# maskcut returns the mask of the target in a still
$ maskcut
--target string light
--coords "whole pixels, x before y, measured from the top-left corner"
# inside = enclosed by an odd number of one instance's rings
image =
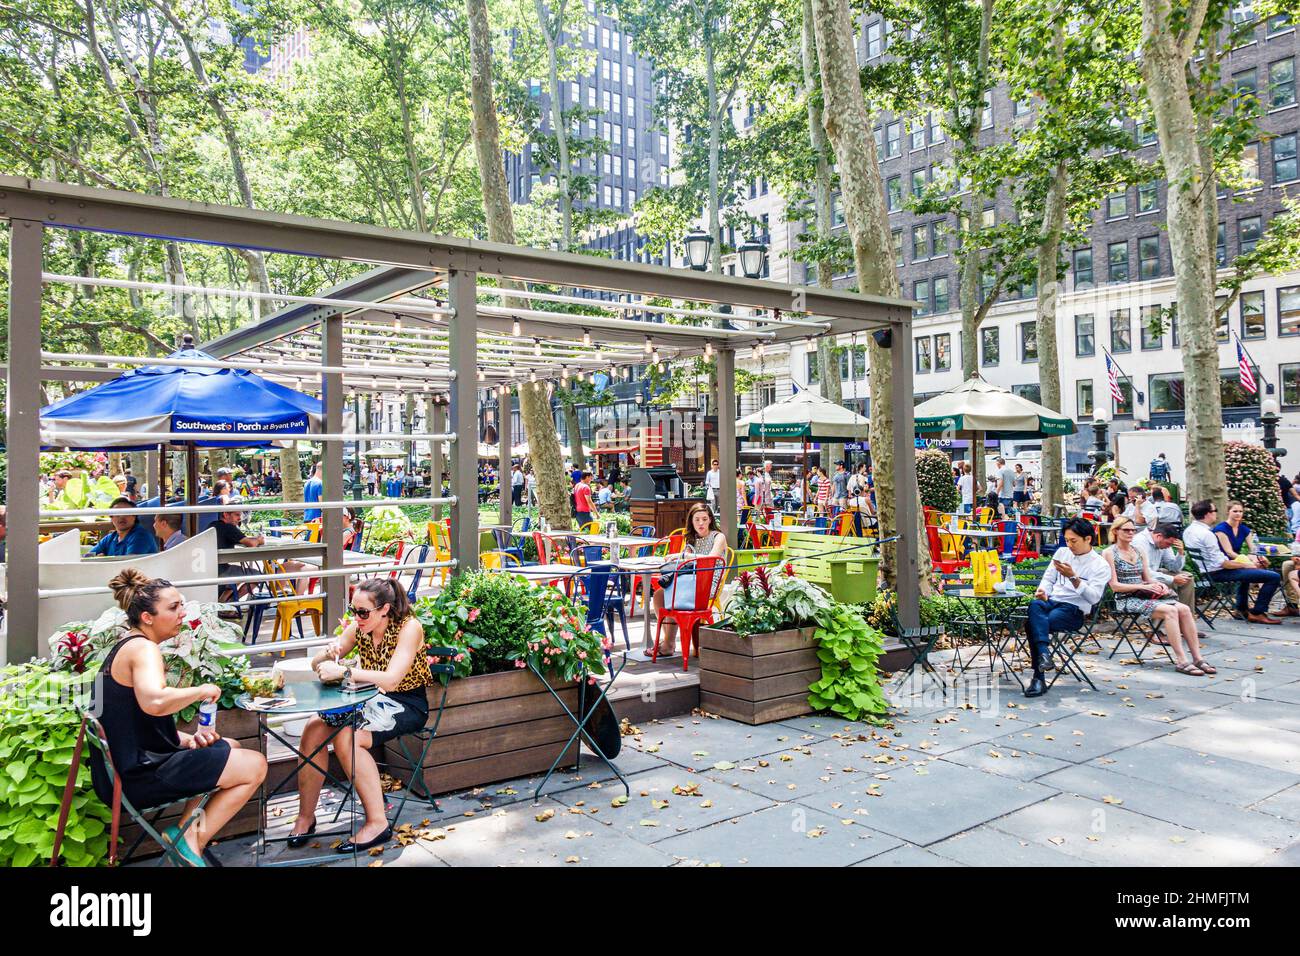
[[[534,338],[534,355],[540,358],[543,354],[542,350],[542,346],[539,338]]]
[[[486,377],[484,369],[480,368],[478,370],[478,381],[483,383],[486,379]]]
[[[761,359],[765,356],[765,344],[761,342],[757,345],[756,352],[757,356]]]
[[[562,384],[568,386],[569,376],[567,365],[562,366],[561,378]],[[581,376],[579,374],[579,379]]]
[[[583,345],[589,348],[592,344],[592,339],[590,331],[587,329],[583,329]]]
[[[644,341],[644,354],[649,355],[654,351],[654,347],[651,340],[649,336],[647,336]]]
[[[530,373],[530,382],[535,384],[537,381],[537,376],[535,371]]]
[[[521,335],[521,324],[519,318],[514,318],[512,326],[512,334],[517,337]]]
[[[705,357],[711,359],[714,353],[712,342],[706,342],[704,352]]]
[[[395,332],[399,332],[402,330],[401,319],[400,317],[396,317],[393,324],[393,328]]]
[[[652,360],[656,363],[660,363],[661,359],[659,351],[657,347],[653,349],[652,356]]]

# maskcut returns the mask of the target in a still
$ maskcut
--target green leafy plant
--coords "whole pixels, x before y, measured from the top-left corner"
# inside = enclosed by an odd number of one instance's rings
[[[1288,525],[1281,498],[1277,467],[1273,456],[1264,447],[1239,441],[1224,442],[1224,447],[1229,499],[1243,502],[1245,509],[1245,521],[1259,536],[1287,536]],[[1226,508],[1220,503],[1221,514],[1226,518]]]
[[[77,673],[57,672],[48,661],[36,660],[0,669],[0,865],[28,867],[49,862],[64,787],[71,767],[79,725],[77,702],[86,698],[94,672]],[[93,866],[107,858],[109,810],[92,791],[88,764],[84,761],[80,765],[61,850],[65,864],[71,866]]]
[[[846,719],[854,721],[884,716],[888,709],[879,681],[877,662],[883,649],[883,638],[879,631],[869,626],[860,614],[850,606],[830,602],[818,609],[815,639],[818,645],[817,655],[822,664],[822,677],[809,686],[809,705],[819,711],[830,711]]]
[[[725,607],[725,618],[718,626],[745,636],[807,626],[813,622],[817,607],[829,601],[827,594],[815,585],[795,576],[791,565],[783,564],[774,573],[763,566],[752,572],[741,572],[737,590]]]
[[[368,527],[366,546],[372,552],[380,552],[394,540],[414,540],[415,536],[413,524],[410,517],[399,507],[390,505],[371,508],[365,517]]]
[[[923,505],[945,512],[954,512],[960,504],[960,497],[953,478],[952,466],[947,454],[937,449],[916,451],[916,472],[920,497]]]

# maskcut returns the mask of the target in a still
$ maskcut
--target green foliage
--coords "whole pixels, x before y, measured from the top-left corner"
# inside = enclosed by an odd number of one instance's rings
[[[1288,526],[1281,498],[1277,468],[1273,456],[1261,446],[1238,441],[1227,441],[1224,446],[1229,498],[1243,502],[1245,509],[1245,521],[1258,535],[1273,536],[1286,535]],[[1221,516],[1226,518],[1226,508],[1221,504]]]
[[[585,627],[585,609],[552,588],[538,588],[510,575],[477,571],[454,577],[437,598],[422,598],[416,605],[417,616],[425,627],[428,646],[456,647],[457,676],[497,673],[532,665],[565,681],[605,673],[603,654],[609,640]]]
[[[888,708],[879,683],[877,662],[883,650],[883,638],[879,631],[869,626],[860,614],[851,607],[833,602],[819,608],[816,615],[817,625],[815,636],[818,646],[817,655],[822,664],[822,677],[809,686],[809,705],[819,711],[830,711],[850,721],[876,718],[884,715]]]
[[[368,528],[367,545],[372,551],[381,550],[392,542],[398,540],[415,540],[415,531],[411,518],[398,506],[390,505],[371,508],[366,517]]]
[[[807,626],[813,621],[818,607],[828,601],[827,595],[817,586],[795,576],[792,566],[787,563],[772,571],[765,567],[759,567],[754,572],[744,571],[739,576],[739,587],[724,609],[725,619],[717,625],[745,636]]]
[[[960,504],[960,497],[954,482],[951,463],[948,455],[937,449],[916,451],[916,472],[920,498],[923,505],[945,512],[955,511]]]
[[[76,674],[56,673],[48,662],[35,660],[29,663],[0,668],[0,865],[23,867],[46,864],[50,858],[63,790],[70,770],[79,724],[76,704],[87,696],[94,673]],[[83,759],[79,769],[61,851],[66,866],[94,866],[107,858],[109,811],[92,790],[88,763]]]
[[[897,597],[894,591],[879,591],[871,603],[857,606],[869,626],[887,636],[898,636]],[[961,604],[955,599],[936,594],[920,598],[919,618],[921,627],[944,626],[961,615]]]

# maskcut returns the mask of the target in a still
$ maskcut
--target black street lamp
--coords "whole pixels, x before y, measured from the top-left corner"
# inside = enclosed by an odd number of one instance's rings
[[[711,248],[714,241],[713,236],[699,229],[694,229],[684,239],[687,261],[690,268],[697,271],[707,271],[709,266]]]
[[[737,250],[743,275],[747,278],[756,279],[761,277],[766,267],[768,247],[756,237],[752,236],[740,245]]]
[[[1263,445],[1277,460],[1286,455],[1286,449],[1278,447],[1277,427],[1281,421],[1278,402],[1272,395],[1266,395],[1261,402],[1261,414],[1260,418],[1263,431]]]
[[[1094,448],[1089,454],[1094,463],[1093,474],[1112,457],[1109,450],[1108,433],[1109,414],[1105,408],[1099,407],[1094,412],[1093,422],[1094,438]]]

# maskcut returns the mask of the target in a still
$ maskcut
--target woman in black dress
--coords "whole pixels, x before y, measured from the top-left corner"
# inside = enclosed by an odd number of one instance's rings
[[[130,567],[109,582],[117,602],[126,613],[130,630],[106,657],[92,695],[92,711],[99,714],[115,767],[121,777],[123,794],[138,810],[188,799],[181,818],[189,817],[202,795],[216,790],[199,818],[181,836],[174,825],[162,833],[192,866],[206,866],[202,855],[207,844],[254,794],[267,774],[266,759],[259,753],[239,749],[236,741],[222,739],[212,730],[189,735],[177,731],[174,715],[191,704],[219,699],[221,691],[214,683],[181,688],[167,687],[164,660],[158,645],[178,634],[184,618],[184,602],[178,590],[165,580],[152,578]],[[113,792],[102,759],[92,748],[91,771],[96,792],[108,803]]]

